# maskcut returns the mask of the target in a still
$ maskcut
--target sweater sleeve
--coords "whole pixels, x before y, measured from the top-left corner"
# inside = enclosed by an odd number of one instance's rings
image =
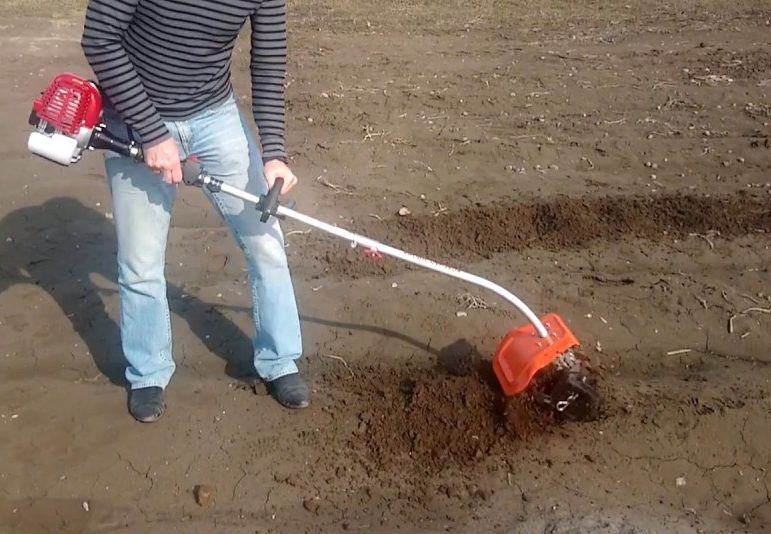
[[[160,115],[148,95],[123,46],[123,36],[135,13],[139,0],[89,0],[86,10],[84,28],[81,40],[81,46],[103,92],[114,108],[133,129],[140,135],[143,145],[152,146],[171,137]]]
[[[264,161],[279,159],[286,161],[286,155],[284,143],[285,127],[285,98],[284,83],[286,75],[286,56],[287,46],[286,23],[286,0],[262,0],[259,7],[251,18],[251,59],[252,109],[255,122],[258,127]]]

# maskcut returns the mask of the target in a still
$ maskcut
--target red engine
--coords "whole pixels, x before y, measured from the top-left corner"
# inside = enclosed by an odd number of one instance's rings
[[[103,107],[102,96],[99,87],[94,83],[74,74],[66,73],[55,77],[44,91],[34,100],[29,122],[35,129],[30,135],[27,146],[30,152],[65,166],[80,160],[83,152],[91,147],[94,141],[94,135],[99,133],[102,128],[101,122]]]
[[[91,131],[100,121],[103,108],[101,94],[97,86],[91,82],[73,74],[66,73],[58,76],[52,81],[44,92],[33,103],[33,111],[35,122],[39,123],[43,121],[54,129],[68,136],[77,137],[83,127]]]

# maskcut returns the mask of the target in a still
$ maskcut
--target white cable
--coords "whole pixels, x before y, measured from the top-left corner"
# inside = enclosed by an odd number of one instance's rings
[[[481,277],[411,254],[368,238],[318,220],[286,207],[278,205],[277,215],[291,218],[352,242],[353,246],[360,244],[374,251],[390,255],[413,264],[451,276],[490,290],[514,305],[534,326],[542,338],[548,338],[549,334],[541,321],[529,307],[516,296],[499,285]],[[226,184],[221,184],[220,187],[223,192],[257,204],[261,198]],[[209,184],[212,179],[205,177],[204,183]]]

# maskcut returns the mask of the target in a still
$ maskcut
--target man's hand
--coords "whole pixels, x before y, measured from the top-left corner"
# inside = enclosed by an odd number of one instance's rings
[[[288,192],[297,184],[298,180],[285,163],[279,160],[269,160],[264,167],[264,173],[269,189],[272,188],[277,178],[283,178],[284,182],[281,192],[282,195]]]
[[[182,180],[182,174],[181,165],[178,148],[175,140],[171,138],[144,150],[144,160],[146,165],[163,176],[164,181],[168,184],[179,184]]]

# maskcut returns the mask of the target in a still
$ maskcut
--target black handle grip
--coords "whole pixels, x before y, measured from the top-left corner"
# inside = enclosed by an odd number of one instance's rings
[[[141,147],[138,143],[124,141],[115,137],[106,131],[96,129],[93,133],[89,144],[91,148],[98,149],[109,150],[125,156],[130,157],[137,161],[143,161],[143,152]]]
[[[187,158],[181,162],[182,168],[183,181],[186,185],[193,186],[202,186],[204,181],[205,174],[199,161],[193,158]]]
[[[262,211],[261,222],[267,222],[271,215],[275,216],[276,214],[279,203],[279,197],[284,184],[283,178],[278,177],[275,181],[273,186],[263,198],[259,208]]]

